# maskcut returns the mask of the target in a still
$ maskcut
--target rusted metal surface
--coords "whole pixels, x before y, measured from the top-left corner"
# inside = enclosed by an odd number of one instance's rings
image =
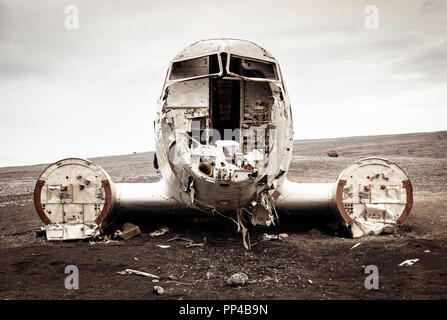
[[[413,204],[413,192],[412,185],[410,181],[411,180],[406,180],[402,181],[404,187],[406,191],[407,201],[404,211],[397,221],[398,225],[402,225],[408,216],[412,208]]]
[[[344,187],[348,181],[344,180],[340,180],[338,183],[336,191],[336,199],[337,207],[341,217],[344,221],[346,224],[350,225],[352,222],[352,220],[347,213],[345,207],[343,203],[343,193]]]
[[[34,192],[34,202],[35,208],[40,218],[44,224],[49,224],[50,222],[49,218],[46,216],[41,202],[41,190],[45,183],[46,182],[42,180],[38,180],[35,187]]]
[[[100,214],[95,220],[95,222],[99,225],[100,225],[109,213],[111,209],[112,205],[112,195],[111,186],[109,180],[102,180],[101,183],[104,188],[105,194],[105,202],[102,210]]]

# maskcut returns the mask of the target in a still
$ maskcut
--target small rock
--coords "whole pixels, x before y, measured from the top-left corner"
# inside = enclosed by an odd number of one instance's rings
[[[313,281],[309,279],[310,280],[308,280],[311,285],[313,283]]]
[[[154,286],[153,291],[155,294],[159,295],[163,295],[164,293],[164,289],[162,287],[158,286]]]
[[[208,280],[212,278],[214,275],[212,272],[208,271],[206,274],[206,277]]]
[[[327,153],[329,157],[338,157],[338,154],[336,150],[331,149],[330,151],[329,149]]]
[[[160,281],[156,279],[153,279],[152,282],[154,283],[158,283]]]
[[[244,273],[240,272],[242,273],[236,273],[231,276],[226,282],[228,285],[233,287],[240,286],[244,286],[247,280],[248,280],[248,276]]]

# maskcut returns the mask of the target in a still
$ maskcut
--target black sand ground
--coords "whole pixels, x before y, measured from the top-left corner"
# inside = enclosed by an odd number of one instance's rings
[[[35,237],[33,230],[39,228],[41,223],[33,208],[32,193],[35,182],[46,165],[0,168],[0,299],[302,299],[447,299],[447,131],[432,133],[295,141],[293,161],[287,176],[290,180],[304,182],[332,182],[346,166],[365,156],[382,156],[396,161],[409,175],[414,189],[414,206],[409,218],[397,234],[350,239],[331,230],[328,219],[308,218],[281,219],[280,224],[272,228],[251,230],[251,240],[257,243],[250,252],[243,248],[240,236],[230,222],[214,218],[209,219],[175,218],[142,221],[129,219],[139,225],[144,233],[131,239],[117,243],[91,245],[88,241],[49,243],[42,238]],[[152,153],[90,159],[103,167],[116,182],[150,182],[158,179],[152,165]],[[138,276],[116,274],[127,268],[145,271],[161,276],[159,284],[165,289],[165,294],[159,297],[152,293],[154,284],[151,279]],[[80,290],[68,290],[64,288],[65,265],[77,264],[80,274]],[[365,265],[376,265],[379,270],[379,290],[367,290],[364,286],[365,276],[363,269]],[[225,282],[230,275],[241,270],[249,276],[247,286],[236,288],[228,287]],[[207,244],[203,247],[189,248],[181,241],[166,241],[177,235]],[[274,234],[285,232],[290,236],[285,241],[262,241],[263,232]],[[161,226],[167,226],[172,230],[163,236],[151,238],[148,233]],[[407,267],[397,267],[403,260],[419,258],[417,264]],[[336,149],[340,156],[332,159],[326,155],[328,149]],[[156,244],[170,244],[171,248],[161,249]],[[362,243],[354,249],[349,249],[358,242]]]

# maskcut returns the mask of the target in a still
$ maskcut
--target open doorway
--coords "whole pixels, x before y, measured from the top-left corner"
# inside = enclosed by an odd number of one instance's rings
[[[239,128],[240,128],[240,112],[241,108],[240,104],[241,100],[241,82],[238,80],[234,80],[217,78],[211,80],[212,104],[211,112],[212,118],[212,128],[218,131],[222,140],[225,138],[224,133],[225,128],[233,130]],[[239,137],[237,136],[231,139],[239,142]],[[214,138],[212,142],[215,142]]]

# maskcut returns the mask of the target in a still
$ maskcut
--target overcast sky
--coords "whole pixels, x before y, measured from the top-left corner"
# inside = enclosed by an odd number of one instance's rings
[[[86,157],[148,151],[154,148],[153,121],[157,102],[170,59],[186,46],[200,39],[228,37],[250,40],[268,49],[279,61],[291,99],[294,119],[295,139],[447,130],[447,1],[433,0],[270,1],[153,1],[100,1],[0,0],[0,166],[53,162],[61,158],[75,156]],[[67,30],[65,7],[71,4],[79,8],[79,30]],[[369,4],[378,7],[378,29],[366,29],[364,20],[373,16],[364,10]]]

